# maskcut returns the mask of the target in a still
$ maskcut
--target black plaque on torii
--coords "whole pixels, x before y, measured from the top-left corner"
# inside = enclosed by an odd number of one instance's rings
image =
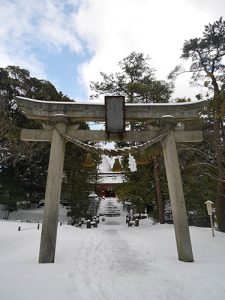
[[[105,96],[105,129],[108,136],[110,136],[111,133],[115,133],[120,135],[121,137],[125,131],[125,97],[123,96]]]

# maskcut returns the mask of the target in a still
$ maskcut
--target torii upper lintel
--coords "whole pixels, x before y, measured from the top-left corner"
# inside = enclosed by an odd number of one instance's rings
[[[17,96],[16,99],[17,104],[29,119],[49,120],[57,114],[64,114],[71,122],[80,120],[85,121],[105,121],[105,104],[95,104],[72,102],[60,102],[36,100]],[[199,114],[203,109],[206,103],[205,101],[196,101],[198,102],[176,103],[151,103],[145,104],[139,103],[133,104],[125,103],[125,115],[126,121],[142,121],[159,119],[165,114],[173,116],[175,121],[179,122],[191,120],[199,118]]]

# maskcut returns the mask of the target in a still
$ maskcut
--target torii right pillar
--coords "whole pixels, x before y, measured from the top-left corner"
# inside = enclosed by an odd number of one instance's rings
[[[172,128],[162,142],[165,164],[171,205],[172,210],[175,233],[178,255],[178,259],[185,262],[194,262],[193,256],[190,236],[188,224],[187,214],[184,196],[179,164],[178,158],[175,138],[173,129]],[[163,121],[168,122],[168,119]]]

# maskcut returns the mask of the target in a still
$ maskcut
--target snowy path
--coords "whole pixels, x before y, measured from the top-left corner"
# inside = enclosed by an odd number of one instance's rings
[[[156,266],[154,266],[156,259],[149,250],[142,257],[136,247],[129,244],[123,235],[126,234],[127,228],[122,224],[120,225],[102,225],[100,230],[95,230],[91,235],[87,235],[82,245],[82,249],[79,258],[74,257],[74,270],[69,273],[73,288],[72,294],[76,300],[79,294],[79,300],[88,299],[104,300],[106,299],[111,300],[118,299],[122,300],[144,299],[149,299],[172,300],[177,299],[181,300],[186,298],[182,296],[182,289],[183,283],[181,279],[173,274],[157,274]],[[176,282],[175,287],[171,289],[171,285]],[[132,230],[136,230],[136,228],[129,228]]]
[[[83,249],[77,264],[77,258],[75,258],[76,263],[74,271],[70,273],[70,276],[74,285],[74,295],[79,294],[82,298],[79,299],[97,299],[101,300],[106,299],[120,299],[122,293],[126,300],[126,293],[129,299],[135,299],[136,296],[132,297],[130,290],[130,285],[132,281],[133,288],[136,290],[141,288],[139,280],[136,283],[136,281],[140,275],[142,280],[148,275],[148,265],[140,258],[136,252],[132,250],[125,240],[120,237],[119,231],[116,227],[116,225],[112,225],[111,227],[100,231],[96,231],[96,234],[89,237],[85,240],[82,246]],[[76,282],[82,282],[82,285],[76,287]],[[144,299],[147,299],[148,291],[147,292]],[[139,294],[143,294],[142,290]]]
[[[225,244],[225,235],[216,231],[216,237],[212,239],[210,229],[204,228],[190,227],[195,261],[194,263],[184,263],[177,260],[177,256],[173,225],[151,225],[150,220],[140,220],[140,227],[128,227],[123,216],[118,217],[106,217],[105,222],[100,222],[99,227],[90,229],[84,227],[81,229],[66,225],[58,227],[58,238],[55,264],[37,264],[40,238],[40,231],[34,229],[18,232],[17,227],[21,223],[0,221],[0,300],[7,300],[87,300],[184,300],[225,300],[225,258],[224,254]],[[30,223],[22,223],[24,229],[32,227]]]

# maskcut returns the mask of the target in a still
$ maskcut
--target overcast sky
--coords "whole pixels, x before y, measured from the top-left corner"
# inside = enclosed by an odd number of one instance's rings
[[[157,79],[166,79],[168,74],[177,64],[181,63],[180,58],[183,44],[185,40],[196,37],[201,37],[205,25],[213,22],[225,15],[225,0],[219,0],[90,0],[0,0],[0,66],[17,65],[30,71],[32,76],[49,80],[61,91],[74,99],[84,101],[88,100],[89,94],[89,83],[93,80],[98,80],[100,70],[108,73],[118,71],[118,62],[133,51],[142,52],[151,57],[151,67],[155,69]],[[176,89],[173,97],[192,97],[200,91],[189,87],[188,78],[182,75],[176,82]]]

